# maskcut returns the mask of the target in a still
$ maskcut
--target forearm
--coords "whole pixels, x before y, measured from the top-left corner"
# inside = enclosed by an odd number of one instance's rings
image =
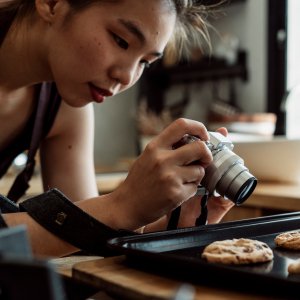
[[[56,257],[68,255],[79,250],[78,249],[66,242],[57,237],[47,230],[40,225],[34,220],[26,213],[22,212],[23,213],[17,213],[3,214],[3,217],[8,226],[11,227],[19,225],[25,225],[27,228],[28,237],[32,248],[33,254],[37,256]]]
[[[166,230],[168,224],[169,218],[166,214],[165,216],[164,216],[158,220],[145,226],[143,232],[144,233],[154,232],[157,231]]]
[[[123,229],[128,230],[134,231],[144,226],[147,222],[139,218],[138,217],[131,202],[126,200],[127,195],[117,190],[111,193],[89,199],[80,201],[74,204],[96,219],[115,230]]]
[[[54,212],[49,212],[49,217],[42,215],[31,205],[31,210],[38,217],[36,222],[36,217],[32,218],[29,210],[29,214],[25,212],[3,214],[4,219],[9,227],[20,225],[26,225],[29,239],[33,253],[37,256],[57,257],[71,254],[80,250],[57,236],[61,236],[61,229],[55,231],[55,226],[50,226],[51,230],[54,234],[47,230],[49,224],[55,224],[56,220],[50,219]],[[79,201],[75,204],[70,204],[75,208],[70,210],[70,205],[64,206],[63,202],[61,208],[56,207],[58,211],[65,211],[69,215],[68,220],[74,223],[72,227],[73,232],[72,236],[75,237],[75,246],[77,240],[76,233],[81,230],[91,230],[83,225],[82,221],[88,220],[84,212],[93,217],[103,224],[115,230],[121,229],[134,230],[138,229],[136,222],[128,222],[131,218],[127,217],[130,210],[126,209],[121,205],[116,205],[117,201],[112,193],[104,196]],[[104,248],[105,246],[107,236],[104,228],[103,234],[105,235],[101,241],[101,233],[102,228],[95,228],[93,233],[99,236],[99,243],[102,241]],[[76,210],[74,205],[78,206],[83,211],[82,216],[82,220],[71,213]],[[41,198],[36,200],[32,199],[33,203],[37,203],[42,200],[48,203],[51,199],[41,195]],[[78,241],[83,240],[86,236],[78,234]],[[58,204],[54,202],[49,202],[49,205],[54,207]],[[66,240],[70,240],[67,238],[69,231],[66,231]],[[28,209],[27,205],[24,210]],[[90,240],[95,242],[95,239]]]

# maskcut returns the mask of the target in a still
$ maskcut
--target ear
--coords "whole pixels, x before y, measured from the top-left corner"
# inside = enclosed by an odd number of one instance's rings
[[[57,9],[59,5],[60,0],[37,0],[35,1],[36,9],[40,17],[48,23],[52,23],[53,20],[56,14]]]

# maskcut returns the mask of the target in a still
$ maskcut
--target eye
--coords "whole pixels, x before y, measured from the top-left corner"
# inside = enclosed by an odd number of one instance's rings
[[[144,66],[144,68],[148,68],[152,65],[151,64],[149,61],[145,60],[141,60],[141,64],[145,65]]]
[[[113,33],[112,34],[112,35],[115,41],[120,48],[127,50],[129,46],[129,44],[123,39],[119,36]]]

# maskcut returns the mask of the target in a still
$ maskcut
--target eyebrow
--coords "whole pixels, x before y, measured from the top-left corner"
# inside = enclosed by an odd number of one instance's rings
[[[135,36],[136,36],[139,41],[140,41],[142,45],[144,45],[146,41],[146,39],[143,33],[139,27],[131,21],[122,19],[118,19],[119,23],[122,25],[130,32]],[[159,52],[152,52],[151,55],[156,56],[154,57],[161,58],[163,55],[163,53]]]

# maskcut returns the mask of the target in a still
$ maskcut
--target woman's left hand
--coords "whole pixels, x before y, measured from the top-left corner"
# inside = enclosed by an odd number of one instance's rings
[[[201,196],[195,196],[186,201],[181,206],[180,218],[178,224],[178,228],[192,227],[196,225],[196,219],[200,216],[201,212]],[[219,223],[226,214],[234,206],[233,202],[222,197],[215,197],[213,196],[208,199],[207,206],[208,211],[207,220],[207,224]],[[164,217],[157,221],[151,224],[148,224],[141,232],[151,232],[161,230],[165,230],[171,215],[170,213],[169,215]]]
[[[195,226],[196,220],[200,216],[201,212],[201,196],[194,196],[184,203],[182,204],[181,209],[180,219],[178,225],[179,228]],[[215,197],[213,196],[208,199],[207,204],[208,213],[207,220],[207,224],[219,223],[229,210],[234,206],[233,202],[222,197]]]
[[[207,205],[208,213],[207,220],[208,224],[220,222],[225,215],[234,205],[232,201],[225,199],[219,195],[219,197],[211,196],[208,200]],[[201,196],[194,196],[183,204],[181,210],[181,214],[179,222],[179,227],[186,227],[195,226],[196,219],[198,218],[201,212]],[[223,127],[216,130],[224,136],[228,136],[228,132],[226,128]]]

